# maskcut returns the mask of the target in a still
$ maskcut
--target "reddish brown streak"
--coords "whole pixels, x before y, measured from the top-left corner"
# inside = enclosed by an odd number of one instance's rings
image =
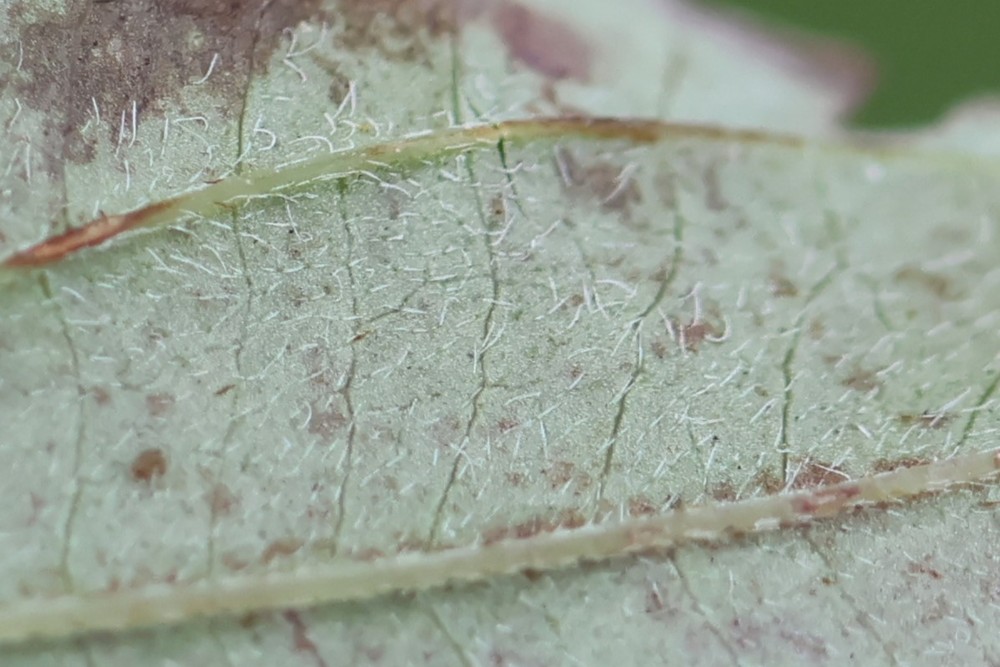
[[[801,514],[815,516],[821,516],[832,515],[861,494],[860,488],[855,485],[846,485],[825,489],[821,489],[809,497],[793,499],[793,504],[796,511]]]
[[[799,145],[802,140],[753,130],[726,130],[716,127],[665,123],[657,120],[623,119],[577,116],[516,120],[470,128],[456,128],[445,133],[469,142],[484,141],[489,144],[501,138],[530,140],[534,137],[579,135],[595,139],[622,139],[640,143],[651,143],[670,135],[716,139],[728,138],[735,141],[750,142],[770,141],[790,145]],[[182,205],[185,195],[157,202],[133,211],[111,216],[103,215],[81,226],[44,240],[0,262],[0,268],[36,268],[56,262],[81,249],[98,245],[124,232],[147,223],[164,211]],[[409,143],[421,140],[404,138],[398,141],[372,146],[363,151],[364,159],[371,160],[397,153]],[[219,206],[233,206],[222,202],[215,202]]]
[[[99,217],[81,226],[44,240],[6,259],[1,266],[15,268],[29,268],[43,266],[60,260],[68,255],[84,248],[98,245],[117,235],[141,225],[154,215],[174,205],[176,199],[167,199],[124,214],[107,216],[103,214]]]

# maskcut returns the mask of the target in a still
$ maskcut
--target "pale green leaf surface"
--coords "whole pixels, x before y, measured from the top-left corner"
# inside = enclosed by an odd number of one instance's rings
[[[875,153],[824,144],[680,132],[650,145],[553,137],[361,176],[315,183],[176,228],[145,231],[39,272],[9,276],[0,293],[0,414],[6,470],[0,490],[0,598],[6,603],[48,595],[202,580],[460,545],[666,510],[675,504],[746,498],[798,487],[858,476],[911,459],[928,460],[995,447],[998,307],[997,164],[987,158],[900,151]],[[975,489],[710,548],[697,546],[542,575],[499,577],[483,583],[307,610],[4,648],[4,664],[753,664],[930,664],[946,653],[963,665],[999,660],[1000,583],[992,489]],[[2,248],[11,252],[47,234],[49,220],[123,210],[227,174],[240,157],[246,169],[271,168],[324,150],[365,144],[462,122],[565,111],[714,121],[820,133],[829,129],[836,98],[749,56],[754,50],[675,8],[636,2],[617,12],[532,2],[595,50],[589,74],[555,80],[518,60],[488,18],[502,5],[479,6],[454,38],[373,22],[374,47],[348,43],[343,22],[305,23],[286,34],[267,71],[250,76],[241,108],[220,105],[201,61],[163,114],[117,132],[121,108],[76,129],[95,145],[91,159],[53,169],[44,135],[48,110],[16,106],[17,85],[5,90]],[[167,470],[152,480],[135,479],[136,456],[148,448],[163,450]],[[8,16],[5,35],[24,28]]]

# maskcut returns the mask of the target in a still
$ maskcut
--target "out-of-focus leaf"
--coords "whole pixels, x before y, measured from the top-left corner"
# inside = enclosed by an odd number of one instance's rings
[[[4,603],[263,573],[521,538],[551,530],[808,487],[995,446],[998,306],[996,162],[972,156],[862,149],[738,133],[673,130],[653,143],[555,133],[397,165],[391,152],[365,172],[330,177],[181,226],[146,231],[39,271],[6,275],[0,294],[0,418],[5,462],[1,547]],[[10,254],[70,221],[128,208],[214,180],[463,122],[579,112],[715,121],[821,133],[829,129],[835,98],[760,63],[743,40],[671,6],[634,2],[612,13],[602,3],[275,3],[234,13],[210,3],[110,3],[43,8],[22,2],[7,9],[2,244]],[[915,663],[944,648],[968,665],[998,659],[996,527],[990,490],[973,490],[710,548],[694,546],[544,575],[533,572],[408,596],[5,648],[9,664],[363,664],[768,663]]]

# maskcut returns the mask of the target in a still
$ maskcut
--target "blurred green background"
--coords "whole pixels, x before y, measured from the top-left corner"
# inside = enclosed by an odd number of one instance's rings
[[[879,72],[878,87],[852,119],[852,124],[865,127],[908,126],[936,121],[955,103],[973,96],[992,92],[1000,98],[1000,3],[996,0],[956,0],[931,2],[927,0],[702,0],[708,6],[746,9],[777,24],[820,32],[824,35],[846,40],[863,48],[877,63]]]

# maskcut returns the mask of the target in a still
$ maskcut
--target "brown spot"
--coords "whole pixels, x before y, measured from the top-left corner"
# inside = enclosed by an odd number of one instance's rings
[[[653,614],[664,610],[665,606],[664,600],[656,587],[654,586],[649,589],[646,596],[645,612],[648,614]]]
[[[664,359],[668,353],[668,348],[666,343],[662,338],[658,337],[651,340],[650,347],[655,356],[660,359]]]
[[[242,558],[232,552],[227,552],[222,554],[220,561],[226,568],[232,571],[239,571],[244,569],[250,565],[249,561]]]
[[[718,337],[720,333],[713,325],[703,321],[694,321],[684,324],[674,321],[672,323],[677,333],[681,346],[686,350],[694,353],[698,352],[701,345],[706,339]]]
[[[158,448],[151,448],[142,451],[136,456],[131,465],[130,469],[133,479],[140,482],[148,483],[157,478],[161,477],[167,472],[168,466],[168,461],[166,456],[162,450]]]
[[[720,502],[731,502],[737,500],[737,491],[731,482],[724,482],[714,486],[710,491],[710,495],[716,500]]]
[[[337,371],[330,366],[326,357],[325,347],[321,342],[306,348],[302,355],[303,364],[306,370],[307,376],[311,385],[321,390],[321,395],[325,395],[333,391],[337,384]]]
[[[785,481],[769,469],[765,468],[755,475],[754,480],[758,487],[768,494],[774,494],[783,491],[785,487]]]
[[[630,220],[633,207],[642,201],[642,194],[632,174],[623,166],[601,159],[584,165],[567,149],[561,148],[556,151],[556,166],[564,188],[571,197],[588,201],[596,201],[603,211],[621,213],[626,221]]]
[[[631,498],[628,503],[629,513],[630,517],[645,516],[657,513],[657,506],[647,498],[639,496]]]
[[[260,623],[261,619],[261,614],[258,612],[250,612],[240,616],[237,620],[237,622],[243,629],[252,629]]]
[[[505,44],[511,59],[521,63],[545,77],[556,80],[569,79],[585,82],[589,80],[592,56],[591,50],[585,40],[562,22],[516,2],[510,1],[498,5],[492,15],[493,26]]]
[[[389,60],[404,62],[427,62],[429,58],[427,38],[442,38],[455,34],[461,22],[475,10],[474,3],[468,3],[457,0],[347,0],[338,4],[337,11],[340,30],[335,38],[337,44],[348,50],[362,50],[373,49]]]
[[[912,574],[920,574],[928,576],[932,579],[939,580],[943,578],[943,574],[938,570],[929,565],[930,556],[925,557],[923,562],[912,562],[907,567],[907,571]]]
[[[897,282],[924,289],[940,299],[949,300],[957,298],[959,295],[945,276],[924,269],[917,265],[907,264],[895,273],[894,278]]]
[[[585,518],[578,510],[563,510],[559,517],[555,520],[536,517],[525,522],[509,526],[502,526],[485,531],[482,536],[483,544],[488,545],[504,540],[513,539],[523,539],[530,538],[543,533],[548,533],[560,529],[571,529],[583,526],[586,522]]]
[[[527,476],[523,473],[519,472],[506,472],[506,478],[508,482],[511,486],[518,487],[523,487],[527,480]]]
[[[864,393],[868,393],[881,387],[881,382],[875,372],[859,368],[855,368],[848,377],[843,380],[841,384],[846,387]]]
[[[93,387],[89,390],[92,397],[93,397],[96,404],[101,407],[105,407],[111,403],[111,396],[107,389],[100,387]]]
[[[791,504],[796,513],[813,517],[826,517],[837,513],[861,494],[860,488],[855,484],[848,483],[828,488],[822,488],[807,496],[791,498]]]
[[[238,503],[238,499],[225,483],[215,483],[207,495],[207,499],[213,516],[223,516],[230,515]]]
[[[270,564],[276,557],[287,557],[293,555],[300,550],[304,543],[303,540],[296,538],[282,538],[275,540],[268,544],[261,556],[261,563],[265,565]]]
[[[512,430],[520,425],[518,421],[510,418],[505,418],[498,421],[497,428],[502,435]]]
[[[296,651],[310,655],[313,659],[318,667],[327,667],[327,663],[319,653],[316,645],[308,636],[308,628],[298,611],[292,610],[287,610],[282,613],[283,618],[291,625],[293,632],[293,646]]]
[[[374,332],[373,330],[365,330],[356,334],[350,341],[351,344],[363,341],[366,338]]]
[[[154,417],[160,417],[166,414],[174,405],[176,400],[173,395],[166,393],[147,394],[145,401],[147,409],[150,415]]]
[[[533,583],[537,583],[544,575],[544,571],[534,568],[529,567],[521,569],[521,573],[529,582]]]
[[[806,460],[796,471],[790,485],[790,489],[800,490],[840,483],[849,479],[848,475],[841,469],[828,463]]]
[[[507,214],[507,209],[505,200],[503,195],[496,195],[490,200],[489,207],[489,216],[494,224],[505,221]]]
[[[948,413],[934,414],[925,411],[918,415],[914,414],[903,414],[899,415],[899,420],[902,425],[907,426],[917,426],[929,429],[939,429],[948,425],[953,420],[954,415]]]
[[[906,457],[897,459],[878,459],[872,465],[872,470],[874,474],[888,472],[903,468],[908,468],[925,465],[931,462],[927,459],[923,459],[914,457]]]
[[[778,297],[793,297],[798,296],[799,292],[798,288],[790,279],[783,275],[778,273],[772,273],[769,279],[769,287],[772,295]]]
[[[385,557],[385,552],[376,548],[368,547],[370,548],[363,549],[352,554],[353,559],[369,562],[381,559]]]
[[[32,491],[29,493],[31,509],[31,514],[26,523],[27,526],[31,526],[36,525],[43,509],[44,509],[47,504],[43,497]]]
[[[814,318],[809,322],[807,334],[811,340],[820,340],[825,334],[826,329],[823,321],[818,318]]]
[[[542,474],[548,479],[553,489],[558,489],[569,483],[572,479],[573,473],[575,467],[573,463],[564,461],[560,461],[553,464],[548,468],[542,470]]]
[[[711,164],[705,168],[702,174],[702,181],[705,188],[705,205],[710,211],[717,212],[726,210],[730,205],[723,195],[720,183],[718,168],[718,164]]]
[[[214,392],[214,396],[224,396],[229,392],[237,386],[234,384],[227,384]]]
[[[307,427],[309,434],[317,435],[326,440],[331,439],[337,431],[341,430],[348,422],[348,418],[334,405],[320,410],[318,402],[313,402],[312,408]]]
[[[431,427],[431,430],[435,440],[443,447],[449,447],[454,443],[460,440],[464,437],[465,427],[463,421],[456,416],[452,415],[436,420]]]

